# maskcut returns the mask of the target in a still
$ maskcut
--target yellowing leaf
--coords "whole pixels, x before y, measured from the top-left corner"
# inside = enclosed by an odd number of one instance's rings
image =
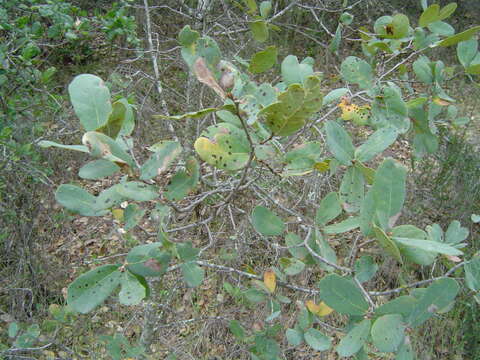
[[[342,111],[341,119],[348,121],[352,121],[358,125],[365,125],[370,117],[370,106],[366,105],[360,106],[352,103],[346,98],[342,98],[342,100],[338,106]]]
[[[308,300],[307,302],[306,300],[306,306],[309,311],[318,316],[323,317],[328,315],[333,312],[333,309],[331,308],[323,302],[317,305],[312,300]]]
[[[124,210],[122,209],[113,209],[112,212],[114,219],[118,221],[122,222],[124,218]]]
[[[274,293],[276,286],[276,276],[273,270],[269,270],[264,273],[264,283],[270,293]]]
[[[329,166],[330,160],[326,160],[321,162],[316,162],[313,166],[317,171],[321,172],[325,172],[329,170]]]
[[[451,103],[438,97],[435,97],[432,101],[438,105],[443,106],[447,106],[451,104]]]

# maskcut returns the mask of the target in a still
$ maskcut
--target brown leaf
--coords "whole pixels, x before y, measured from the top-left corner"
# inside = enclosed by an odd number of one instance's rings
[[[214,77],[211,71],[207,66],[204,59],[200,57],[194,62],[193,69],[194,73],[199,81],[213,89],[222,99],[226,99],[226,93],[218,83]]]

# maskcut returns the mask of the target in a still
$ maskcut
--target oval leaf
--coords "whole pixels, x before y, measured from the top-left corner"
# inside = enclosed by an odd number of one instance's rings
[[[252,220],[252,224],[256,231],[263,235],[267,236],[271,236],[280,235],[285,231],[285,225],[283,221],[276,215],[268,209],[262,206],[257,206],[253,211],[251,216]]]
[[[120,283],[122,276],[122,272],[118,271],[121,265],[117,264],[115,265],[107,265],[101,266],[81,275],[68,287],[67,294],[67,303],[76,311],[83,313],[87,313],[103,302],[117,287]]]
[[[367,311],[369,307],[360,290],[354,283],[352,280],[344,278],[336,274],[326,275],[320,282],[319,286],[322,300],[330,307],[342,314],[355,315],[363,315]]]
[[[102,79],[94,75],[88,74],[83,74],[75,77],[68,87],[68,91],[76,114],[79,118],[82,125],[86,131],[93,131],[105,125],[112,111],[112,106],[110,100],[110,91],[105,85]]]

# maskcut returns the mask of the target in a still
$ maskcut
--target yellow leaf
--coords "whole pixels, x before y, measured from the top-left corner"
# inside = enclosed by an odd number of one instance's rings
[[[276,286],[276,276],[273,270],[269,270],[264,273],[264,283],[267,288],[270,292],[270,293],[274,293]]]
[[[122,209],[113,209],[112,212],[114,219],[118,221],[123,222],[124,216],[124,210]]]
[[[326,160],[321,162],[316,162],[313,167],[318,171],[321,172],[325,172],[329,170],[329,166],[330,160]]]
[[[329,315],[332,311],[333,313],[333,309],[328,306],[323,302],[317,305],[312,300],[308,300],[306,303],[306,307],[307,307],[309,311],[318,316],[323,317]]]

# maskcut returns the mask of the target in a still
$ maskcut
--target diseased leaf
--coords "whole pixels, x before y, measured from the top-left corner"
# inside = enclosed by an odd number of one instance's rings
[[[195,61],[193,67],[193,71],[198,80],[202,83],[206,85],[216,92],[218,96],[219,96],[223,99],[227,98],[225,92],[222,88],[218,83],[210,69],[207,66],[204,58],[200,57]]]

